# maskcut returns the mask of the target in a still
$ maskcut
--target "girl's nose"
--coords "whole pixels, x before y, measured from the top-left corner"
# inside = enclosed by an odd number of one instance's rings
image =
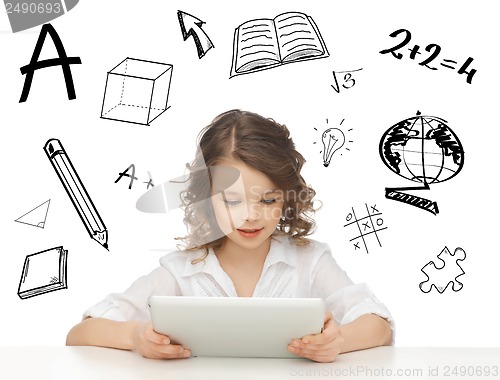
[[[242,215],[242,219],[245,221],[249,222],[253,222],[259,219],[259,215],[260,211],[258,209],[257,205],[256,205],[252,202],[248,202],[246,206],[245,208],[244,206],[244,215]]]

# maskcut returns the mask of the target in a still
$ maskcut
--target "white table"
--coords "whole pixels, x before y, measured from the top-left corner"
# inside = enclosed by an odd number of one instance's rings
[[[267,379],[278,380],[282,379],[345,378],[359,379],[376,378],[411,379],[463,379],[467,378],[488,379],[500,379],[500,348],[417,348],[383,347],[340,355],[334,363],[317,363],[303,359],[225,358],[194,357],[183,360],[154,360],[146,359],[133,352],[93,347],[0,347],[0,379],[17,380],[30,380],[74,380],[115,379],[120,380],[139,379],[144,380],[167,379],[203,379],[230,380]]]

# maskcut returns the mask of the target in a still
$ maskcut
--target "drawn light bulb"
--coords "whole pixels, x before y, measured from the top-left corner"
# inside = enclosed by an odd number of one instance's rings
[[[339,150],[344,145],[345,141],[345,135],[340,129],[336,128],[329,128],[324,131],[322,135],[322,142],[324,147],[323,154],[323,158],[324,166],[328,167],[332,158],[333,154]]]

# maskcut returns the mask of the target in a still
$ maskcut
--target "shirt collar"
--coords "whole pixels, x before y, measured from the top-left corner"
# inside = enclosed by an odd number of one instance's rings
[[[290,243],[288,236],[274,236],[271,241],[271,245],[270,250],[265,260],[263,269],[263,273],[271,266],[278,263],[282,262],[292,267],[297,267],[296,256],[296,246]]]
[[[275,264],[282,262],[292,267],[297,267],[296,254],[296,248],[294,244],[290,244],[288,240],[288,236],[274,236],[271,241],[270,251],[269,252],[264,263],[263,273],[270,267]],[[209,248],[209,253],[205,259],[195,264],[192,265],[193,255],[188,255],[181,276],[184,277],[190,276],[199,273],[204,273],[212,275],[217,271],[221,269],[220,264],[213,250]]]

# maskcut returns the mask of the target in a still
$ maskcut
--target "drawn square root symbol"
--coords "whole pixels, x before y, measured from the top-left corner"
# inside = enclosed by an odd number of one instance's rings
[[[109,72],[108,71],[101,113],[101,118],[139,124],[148,125],[159,116],[166,111],[173,66],[169,64],[160,63],[130,58],[126,58]]]

